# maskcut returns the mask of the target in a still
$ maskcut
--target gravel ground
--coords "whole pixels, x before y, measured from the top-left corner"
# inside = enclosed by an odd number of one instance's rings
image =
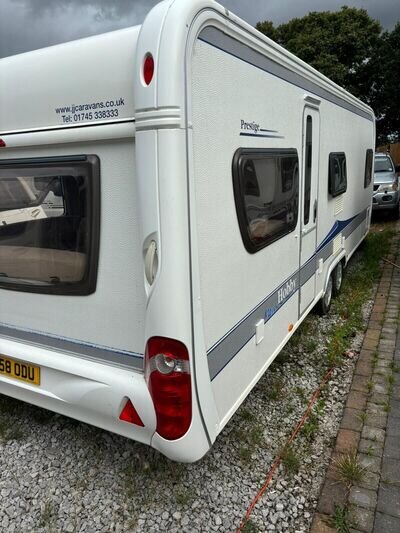
[[[219,437],[208,455],[196,464],[184,465],[172,463],[147,447],[61,416],[0,396],[0,531],[7,532],[141,532],[234,532],[240,523],[247,507],[263,483],[276,454],[282,447],[301,416],[322,376],[329,329],[340,319],[336,316],[320,317],[312,314],[269,370]],[[335,371],[328,387],[324,390],[312,420],[300,434],[275,476],[272,484],[256,507],[246,531],[278,531],[295,533],[308,532],[341,417],[344,400],[349,389],[356,357],[348,357],[341,368]],[[358,351],[362,341],[362,334],[358,333],[353,337],[351,349]],[[372,305],[371,299],[363,309],[366,318]]]

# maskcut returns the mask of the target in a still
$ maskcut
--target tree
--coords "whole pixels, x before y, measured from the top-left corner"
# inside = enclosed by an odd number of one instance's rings
[[[376,72],[376,77],[374,81],[373,94],[371,104],[375,111],[377,118],[377,141],[381,144],[391,141],[400,141],[400,23],[397,23],[393,31],[383,33],[378,49],[373,62],[373,67]]]
[[[382,75],[379,58],[397,45],[397,58],[391,53],[392,61],[397,63],[397,80],[400,75],[399,62],[399,37],[400,29],[396,25],[397,36],[392,39],[390,34],[382,34],[382,28],[379,22],[371,18],[365,9],[350,8],[345,6],[336,12],[312,12],[301,18],[294,18],[287,23],[275,27],[271,21],[259,22],[256,27],[260,31],[280,44],[337,83],[370,105],[380,105],[379,109],[383,108],[380,99],[389,97],[388,92],[382,90]],[[392,82],[391,87],[395,88]]]

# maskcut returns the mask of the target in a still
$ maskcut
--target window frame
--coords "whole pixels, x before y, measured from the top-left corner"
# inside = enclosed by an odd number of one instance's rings
[[[340,195],[345,193],[347,190],[347,165],[346,156],[345,152],[331,152],[329,155],[329,165],[328,186],[329,194],[334,198]],[[333,170],[334,158],[340,158],[344,161],[345,167],[345,175],[344,184],[341,188],[335,189],[333,182]],[[341,162],[341,169],[343,168]]]
[[[67,283],[61,283],[48,286],[36,285],[34,280],[31,284],[20,283],[16,280],[8,281],[0,280],[0,289],[4,289],[28,293],[75,296],[86,296],[96,292],[100,243],[100,161],[97,155],[89,155],[63,156],[34,158],[0,159],[0,169],[31,168],[49,168],[66,164],[70,166],[87,167],[87,179],[88,201],[87,206],[88,212],[89,242],[87,250],[87,262],[84,275],[81,281]]]
[[[365,168],[364,181],[364,189],[368,188],[373,180],[374,166],[374,153],[373,149],[367,149],[366,152]],[[368,184],[367,181],[368,165],[369,161],[369,156],[370,158],[370,174]]]
[[[237,217],[242,240],[245,248],[250,254],[254,254],[291,233],[296,229],[298,223],[299,213],[299,200],[300,172],[298,152],[296,148],[281,149],[246,148],[242,147],[237,149],[233,157],[232,164],[233,191]],[[248,232],[248,222],[240,178],[240,165],[243,157],[254,156],[260,159],[264,156],[270,157],[275,155],[281,158],[285,156],[297,157],[298,172],[297,183],[294,183],[295,190],[293,194],[297,199],[296,217],[293,223],[285,233],[275,235],[268,239],[256,244],[250,238]]]

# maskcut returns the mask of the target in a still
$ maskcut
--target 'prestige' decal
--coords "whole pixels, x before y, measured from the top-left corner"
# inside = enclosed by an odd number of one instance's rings
[[[279,135],[279,131],[275,130],[265,129],[261,127],[259,123],[252,121],[249,122],[241,119],[240,124],[240,136],[260,137],[275,138],[284,138],[284,136]]]

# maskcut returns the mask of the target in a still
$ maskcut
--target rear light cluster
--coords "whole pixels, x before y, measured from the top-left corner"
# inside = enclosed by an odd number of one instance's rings
[[[155,409],[157,420],[157,434],[168,440],[175,440],[180,438],[188,431],[192,417],[191,377],[190,372],[189,356],[186,346],[179,341],[162,337],[152,337],[147,343],[145,359],[145,376]]]

